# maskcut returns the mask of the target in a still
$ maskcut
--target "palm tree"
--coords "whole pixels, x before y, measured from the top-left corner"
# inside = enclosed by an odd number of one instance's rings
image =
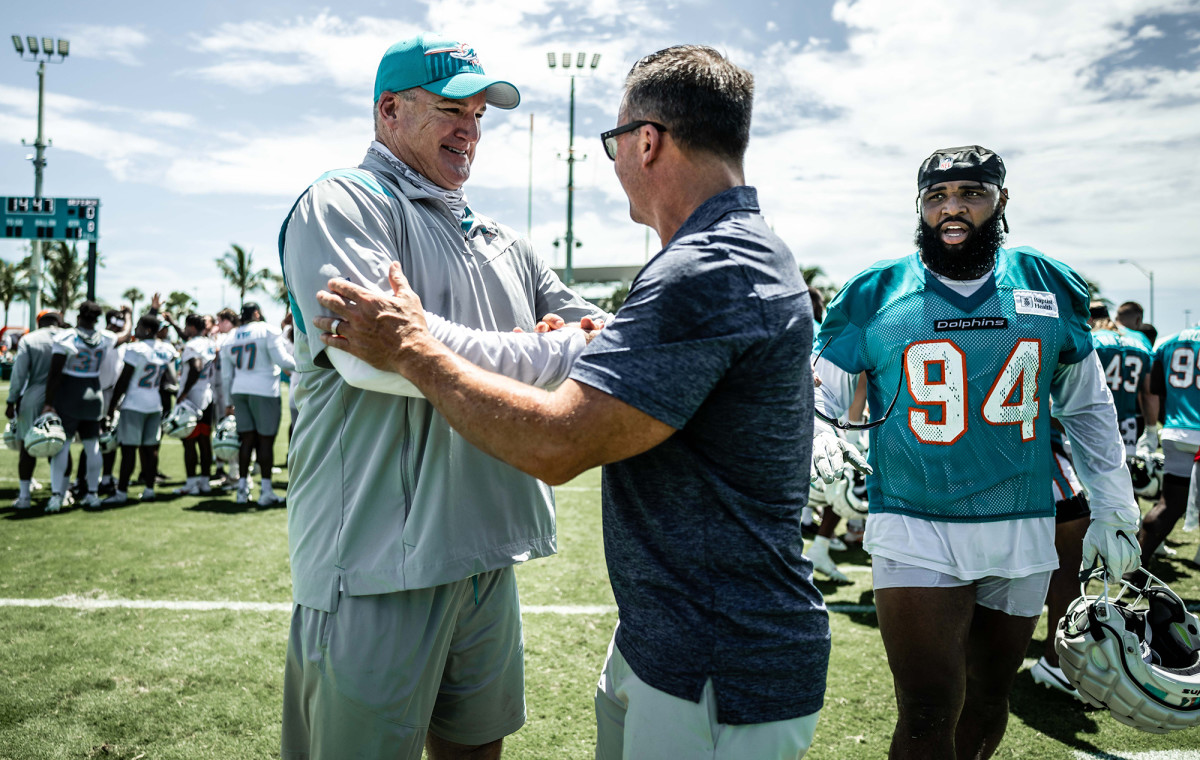
[[[136,315],[136,303],[145,299],[144,293],[136,287],[131,287],[122,294],[122,299],[130,303],[131,309],[131,314]]]
[[[44,272],[43,283],[44,287],[43,296],[47,305],[65,315],[80,300],[86,286],[86,262],[81,260],[76,245],[68,246],[64,241],[56,241],[47,245],[43,251]]]
[[[224,278],[239,292],[239,305],[244,305],[246,293],[258,290],[264,290],[271,274],[266,268],[255,270],[253,266],[252,251],[248,252],[237,244],[231,244],[231,250],[227,251],[222,257],[215,260]]]
[[[824,271],[822,267],[818,265],[809,267],[801,266],[800,271],[806,283],[817,289],[827,305],[841,288],[835,283]]]
[[[267,278],[270,284],[270,291],[273,298],[286,307],[289,305],[289,295],[284,276],[275,272],[267,271]]]
[[[6,261],[0,260],[0,300],[3,304],[4,316],[3,322],[0,326],[7,326],[8,322],[10,306],[13,301],[21,299],[24,293],[21,280],[22,271],[19,264],[13,264]]]
[[[191,312],[198,305],[196,301],[190,294],[180,291],[172,291],[167,298],[165,306],[170,313],[177,315],[184,315]]]

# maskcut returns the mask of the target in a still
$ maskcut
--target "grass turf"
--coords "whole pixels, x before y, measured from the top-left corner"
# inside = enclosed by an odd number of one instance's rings
[[[0,617],[0,758],[257,758],[277,755],[287,612],[185,612],[161,609],[74,609],[4,607]],[[0,598],[51,598],[68,595],[112,599],[288,602],[290,594],[284,509],[234,504],[231,496],[170,498],[96,513],[73,509],[58,515],[19,515],[6,507],[0,510]],[[528,725],[505,741],[507,758],[591,758],[594,739],[592,696],[616,615],[525,613]],[[832,613],[833,647],[826,701],[810,759],[885,757],[895,716],[891,680],[872,612]],[[1077,752],[1112,758],[1173,749],[1176,758],[1200,757],[1200,729],[1156,737],[1118,724],[1102,711],[1083,710],[1067,697],[1037,686],[1023,673],[1014,687],[1008,733],[996,757],[1075,758]],[[600,532],[599,473],[592,470],[558,491],[560,554],[518,568],[522,600],[527,605],[611,605]],[[1168,541],[1180,554],[1154,567],[1189,602],[1200,600],[1200,571],[1189,561],[1197,549],[1197,537],[1177,530]],[[871,604],[867,556],[859,551],[836,556],[855,583],[840,587],[819,581],[830,605]],[[16,492],[16,454],[0,451],[0,505]],[[169,439],[163,443],[162,470],[182,481],[181,445]],[[1037,658],[1045,631],[1044,620],[1028,654]],[[37,478],[48,481],[47,466],[39,464]],[[49,496],[44,490],[34,500],[40,505]],[[286,485],[286,470],[274,480]]]

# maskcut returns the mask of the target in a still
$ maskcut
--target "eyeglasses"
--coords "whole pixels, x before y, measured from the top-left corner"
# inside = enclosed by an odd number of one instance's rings
[[[814,413],[821,420],[839,429],[846,431],[859,431],[868,430],[882,425],[890,415],[904,386],[904,368],[901,367],[898,385],[892,401],[881,418],[867,423],[844,423],[835,418],[830,418],[814,407]],[[832,340],[831,337],[812,360],[813,366]]]
[[[636,130],[644,126],[651,126],[659,131],[664,133],[668,131],[667,127],[657,122],[646,120],[636,120],[602,133],[600,137],[604,146],[606,154],[611,160],[615,161],[617,149],[617,137],[622,134]]]

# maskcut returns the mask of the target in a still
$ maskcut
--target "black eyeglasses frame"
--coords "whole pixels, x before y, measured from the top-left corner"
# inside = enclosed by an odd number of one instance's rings
[[[600,136],[606,155],[615,162],[617,148],[616,137],[622,134],[636,130],[644,126],[652,126],[660,132],[665,133],[669,131],[665,125],[651,120],[634,120],[626,124],[604,132]]]

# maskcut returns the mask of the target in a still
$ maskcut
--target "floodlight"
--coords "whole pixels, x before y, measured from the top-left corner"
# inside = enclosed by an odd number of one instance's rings
[[[18,35],[12,35],[12,40],[15,48],[19,55],[24,55],[24,46],[20,36]]]
[[[580,51],[577,55],[576,63],[576,67],[580,68],[584,68],[586,61],[586,53]]]
[[[601,54],[595,53],[592,58],[590,65],[590,68],[593,69],[597,68],[601,58]]]
[[[54,40],[49,37],[42,37],[42,52],[48,55],[53,55],[54,51]]]
[[[59,39],[57,42],[57,51],[59,56],[64,58],[68,56],[69,52],[69,41],[65,39]]]
[[[570,68],[572,58],[570,52],[566,52],[561,54],[561,66],[564,68]]]
[[[552,52],[548,52],[547,57],[549,68],[556,68],[557,64],[557,59],[556,55]],[[14,40],[19,47],[20,43],[18,37],[14,36]]]
[[[26,38],[28,47],[30,52],[35,55],[38,53],[38,45],[37,38],[33,36],[27,36]]]

